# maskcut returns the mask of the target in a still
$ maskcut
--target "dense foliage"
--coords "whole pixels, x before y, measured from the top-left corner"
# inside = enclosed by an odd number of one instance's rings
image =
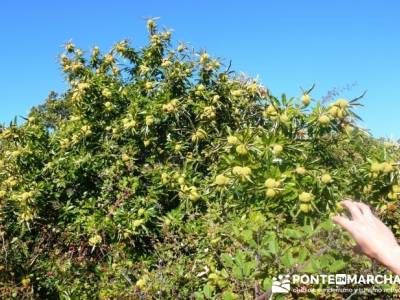
[[[170,31],[158,31],[153,20],[148,20],[149,44],[139,50],[132,48],[127,41],[118,42],[108,53],[103,53],[96,47],[88,54],[68,43],[60,62],[70,87],[61,95],[52,93],[43,105],[33,108],[24,123],[0,127],[0,292],[5,298],[70,299],[108,299],[123,298],[146,299],[264,299],[269,295],[272,276],[294,272],[337,272],[344,270],[361,274],[379,268],[374,264],[351,253],[351,239],[329,222],[329,215],[340,210],[337,202],[348,196],[361,199],[377,208],[376,213],[397,232],[399,185],[399,144],[377,140],[356,126],[357,117],[353,109],[360,101],[340,99],[328,105],[311,99],[311,88],[297,98],[275,97],[255,80],[235,73],[203,51],[198,53],[181,44],[173,47]],[[333,294],[318,297],[337,297]]]

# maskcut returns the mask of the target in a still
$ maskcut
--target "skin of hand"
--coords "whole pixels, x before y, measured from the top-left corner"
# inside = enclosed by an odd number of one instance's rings
[[[396,240],[395,236],[387,226],[372,213],[370,207],[366,204],[349,200],[345,200],[340,203],[348,210],[351,215],[351,219],[343,216],[335,216],[332,218],[335,223],[341,226],[350,233],[356,242],[358,250],[360,251],[369,257],[376,260],[396,274],[400,276],[400,247]]]

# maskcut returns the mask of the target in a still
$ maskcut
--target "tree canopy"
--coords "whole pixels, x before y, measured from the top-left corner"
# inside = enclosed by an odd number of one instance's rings
[[[376,212],[398,234],[399,166],[399,144],[376,139],[358,127],[354,108],[360,105],[360,99],[338,99],[327,105],[312,97],[312,89],[302,91],[300,97],[275,96],[257,81],[237,73],[204,51],[197,52],[184,44],[173,44],[170,31],[159,30],[153,19],[147,21],[149,42],[137,50],[125,39],[104,53],[96,47],[87,53],[69,42],[60,58],[68,87],[63,94],[51,93],[43,104],[33,108],[23,123],[14,122],[0,129],[0,291],[7,298],[68,299],[249,299],[266,297],[276,274],[348,271],[358,273],[378,268],[375,264],[351,255],[351,240],[329,221],[329,216],[340,211],[339,201],[346,197],[358,198],[376,207]]]

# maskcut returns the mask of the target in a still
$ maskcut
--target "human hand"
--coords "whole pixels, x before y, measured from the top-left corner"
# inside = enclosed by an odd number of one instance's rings
[[[387,267],[395,273],[400,275],[400,248],[393,234],[389,228],[372,213],[368,205],[350,200],[345,200],[340,203],[351,213],[351,219],[341,216],[334,216],[333,221],[341,226],[349,232],[356,242],[359,250],[371,258],[375,259],[382,264]]]

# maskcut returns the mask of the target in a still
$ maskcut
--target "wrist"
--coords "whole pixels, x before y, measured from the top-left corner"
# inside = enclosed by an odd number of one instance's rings
[[[400,275],[400,246],[396,245],[395,247],[385,250],[386,254],[384,258],[378,260],[388,268],[394,273],[398,275]]]

